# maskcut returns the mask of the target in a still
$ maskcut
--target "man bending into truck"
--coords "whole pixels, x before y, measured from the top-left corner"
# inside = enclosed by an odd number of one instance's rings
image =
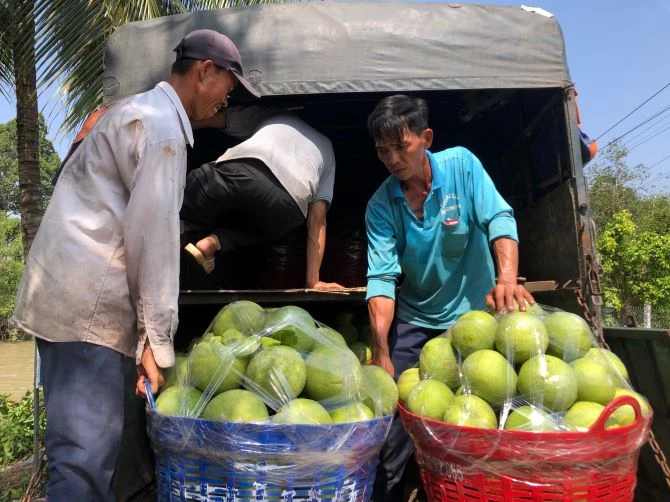
[[[162,369],[174,365],[173,338],[176,330],[179,277],[180,208],[186,172],[187,144],[193,144],[191,120],[207,119],[228,104],[228,95],[236,88],[253,96],[259,96],[243,77],[240,55],[232,40],[212,30],[197,30],[188,34],[176,48],[177,56],[168,80],[158,83],[152,90],[129,97],[106,110],[65,164],[31,248],[17,295],[12,325],[37,338],[46,405],[47,423],[45,443],[49,468],[48,501],[114,502],[112,479],[121,445],[124,420],[124,356],[135,358],[138,372],[137,392],[143,394],[146,379],[155,394],[163,382]]]
[[[374,142],[378,157],[391,174],[368,202],[365,219],[368,241],[367,301],[373,340],[373,362],[396,378],[405,370],[417,365],[421,349],[426,342],[442,333],[464,312],[489,306],[498,310],[514,309],[515,300],[523,311],[527,302],[534,303],[532,296],[523,286],[517,285],[518,250],[516,225],[511,207],[501,197],[478,159],[468,149],[457,147],[434,153],[429,152],[434,132],[428,127],[428,108],[424,99],[395,95],[383,99],[368,117],[368,130]],[[373,496],[375,502],[403,500],[402,476],[413,449],[409,438],[397,416],[382,451]],[[397,280],[402,273],[405,277],[396,294]],[[495,280],[492,247],[499,276]]]
[[[326,212],[332,200],[335,172],[335,159],[330,140],[310,126],[294,113],[277,108],[252,105],[226,108],[210,119],[194,123],[194,128],[205,127],[221,128],[227,135],[244,141],[228,150],[215,161],[195,169],[188,173],[181,215],[186,235],[193,233],[203,236],[195,244],[189,243],[186,248],[208,273],[213,270],[217,254],[241,247],[260,244],[283,236],[307,221],[306,266],[305,287],[316,289],[341,289],[338,283],[327,283],[320,280],[320,270],[326,243]]]

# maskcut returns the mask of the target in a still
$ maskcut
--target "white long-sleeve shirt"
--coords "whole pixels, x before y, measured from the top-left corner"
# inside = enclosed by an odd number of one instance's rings
[[[27,333],[52,342],[82,341],[108,347],[139,361],[147,336],[158,366],[168,367],[174,364],[173,338],[178,324],[179,258],[179,212],[182,202],[186,168],[186,143],[193,144],[191,125],[179,98],[168,82],[161,82],[152,90],[129,98],[111,107],[101,118],[64,167],[30,251],[17,295],[12,324]]]

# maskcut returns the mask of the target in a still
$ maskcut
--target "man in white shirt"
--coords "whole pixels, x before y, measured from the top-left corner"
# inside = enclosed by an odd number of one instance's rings
[[[151,90],[128,98],[108,108],[65,164],[30,251],[17,296],[12,325],[37,338],[48,419],[45,442],[49,468],[48,501],[113,501],[112,478],[122,438],[124,410],[123,356],[135,357],[138,371],[137,393],[143,396],[145,379],[155,394],[163,383],[162,369],[174,365],[173,337],[176,330],[179,277],[180,210],[186,171],[186,145],[194,143],[190,121],[210,118],[228,104],[228,96],[236,86],[256,98],[258,94],[243,77],[240,54],[231,40],[212,30],[197,30],[188,34],[176,48],[177,56],[169,78]]]
[[[212,271],[216,254],[245,246],[254,245],[282,237],[306,221],[307,231],[305,287],[324,290],[343,288],[339,284],[320,281],[320,271],[326,240],[326,212],[332,200],[335,174],[335,158],[330,140],[293,113],[281,109],[253,105],[227,108],[210,119],[194,123],[194,128],[205,127],[221,128],[225,134],[244,141],[229,149],[214,162],[202,165],[188,174],[181,214],[185,228],[204,228],[205,237],[185,247],[201,264],[207,273]]]

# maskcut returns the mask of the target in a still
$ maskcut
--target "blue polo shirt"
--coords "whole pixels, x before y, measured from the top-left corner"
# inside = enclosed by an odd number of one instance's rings
[[[454,147],[435,154],[427,152],[432,174],[432,187],[424,203],[424,218],[421,222],[412,212],[401,189],[400,182],[392,176],[386,179],[369,201],[366,212],[366,223],[368,246],[367,300],[378,295],[397,300],[397,316],[404,321],[424,327],[446,329],[462,314],[472,309],[485,308],[485,296],[494,284],[495,271],[490,246],[496,238],[507,237],[518,241],[516,225],[511,207],[504,201],[478,159],[468,150],[462,147]],[[396,284],[401,272],[405,276],[396,298]]]

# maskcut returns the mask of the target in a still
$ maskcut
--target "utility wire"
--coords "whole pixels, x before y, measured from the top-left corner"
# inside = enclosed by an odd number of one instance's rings
[[[639,105],[624,117],[617,122],[609,128],[596,138],[596,141],[603,137],[607,133],[633,114],[635,112],[665,89],[670,86],[670,81],[668,83]]]
[[[635,145],[628,148],[628,152],[638,147],[654,138],[660,134],[670,129],[670,125],[665,127],[665,128],[658,131],[654,134],[640,141],[636,144]]]
[[[670,119],[670,114],[666,114],[665,116],[658,117],[655,123],[651,124],[647,127],[636,134],[627,139],[627,142],[632,142],[652,129],[659,126],[664,122]]]
[[[604,149],[616,142],[637,129],[643,126],[650,121],[654,119],[668,110],[670,110],[670,106],[668,106],[663,109],[657,112],[632,128],[623,134],[607,143],[603,148]]]
[[[655,167],[660,164],[666,160],[670,158],[670,155],[668,155],[656,163],[649,167],[649,169],[653,169],[651,168]]]

